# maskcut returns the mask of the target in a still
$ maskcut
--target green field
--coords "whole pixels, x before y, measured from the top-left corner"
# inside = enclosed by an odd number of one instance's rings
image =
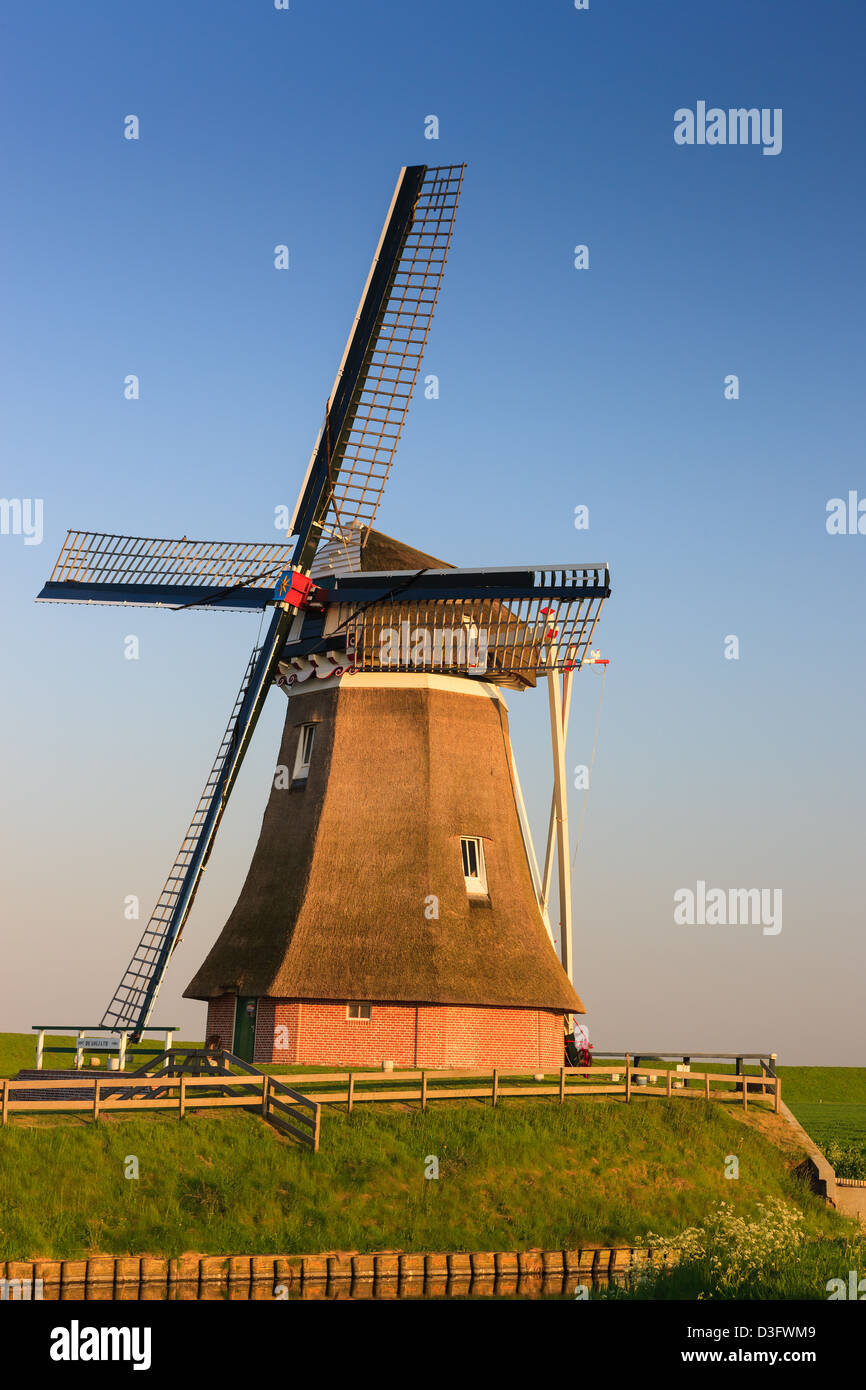
[[[780,1066],[778,1070],[782,1081],[782,1096],[796,1114],[796,1105],[812,1103],[866,1104],[866,1067],[790,1067]]]
[[[14,1076],[20,1069],[33,1069],[36,1064],[36,1034],[0,1033],[0,1077]],[[74,1065],[74,1047],[75,1040],[74,1036],[46,1035],[46,1050],[43,1063],[44,1068],[52,1070],[70,1068]],[[157,1037],[147,1042],[147,1052],[131,1048],[128,1054],[127,1069],[150,1062],[154,1051],[162,1051],[163,1039]],[[204,1046],[201,1042],[188,1042],[176,1041],[175,1046],[192,1048]],[[62,1053],[55,1053],[48,1050],[53,1045],[73,1049]],[[101,1071],[107,1068],[103,1057]]]
[[[780,1068],[783,1097],[794,1114],[834,1168],[838,1177],[866,1179],[866,1068]]]

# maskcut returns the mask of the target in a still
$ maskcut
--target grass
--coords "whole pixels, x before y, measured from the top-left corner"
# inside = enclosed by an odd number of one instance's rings
[[[790,1128],[755,1104],[745,1118],[741,1110],[694,1101],[637,1098],[629,1107],[619,1100],[586,1098],[560,1108],[556,1103],[505,1101],[494,1111],[485,1103],[435,1102],[424,1115],[413,1106],[361,1107],[352,1115],[326,1107],[321,1152],[314,1156],[282,1140],[255,1115],[228,1111],[191,1114],[183,1121],[153,1113],[137,1119],[108,1115],[97,1125],[74,1116],[15,1116],[0,1133],[0,1254],[5,1258],[74,1258],[93,1253],[298,1253],[332,1249],[381,1250],[515,1249],[646,1243],[648,1232],[674,1237],[725,1199],[744,1217],[775,1197],[802,1210],[811,1241],[799,1262],[811,1281],[820,1262],[815,1237],[843,1239],[843,1221],[809,1193],[793,1171],[801,1155],[790,1144]],[[866,1068],[782,1068],[783,1096],[842,1174],[866,1159]],[[0,1033],[0,1074],[9,1075],[35,1063],[35,1036]],[[690,1296],[671,1291],[702,1273],[684,1268],[652,1296]],[[725,1158],[732,1153],[740,1159],[739,1182],[724,1179]],[[439,1158],[439,1180],[424,1179],[428,1154]],[[123,1176],[130,1155],[138,1160],[138,1179]],[[274,1067],[267,1070],[308,1073],[331,1069]],[[795,1261],[787,1275],[780,1264],[777,1279],[798,1279]],[[71,1053],[45,1063],[71,1065]]]
[[[787,1103],[807,1132],[823,1152],[839,1177],[866,1179],[866,1068],[782,1068],[782,1094]]]
[[[866,1268],[866,1241],[847,1236],[835,1239],[812,1240],[741,1282],[737,1282],[726,1288],[720,1287],[705,1262],[695,1262],[676,1267],[668,1273],[639,1283],[629,1288],[612,1288],[601,1290],[597,1296],[607,1299],[677,1301],[706,1300],[766,1301],[771,1300],[800,1301],[827,1298],[829,1281],[841,1278],[847,1287],[849,1270],[861,1272]]]
[[[825,1155],[839,1177],[866,1180],[866,1104],[809,1102],[798,1104],[796,1114],[801,1123]]]
[[[328,1109],[323,1120],[323,1144],[317,1156],[283,1141],[255,1115],[226,1111],[177,1119],[157,1116],[84,1122],[68,1115],[61,1123],[16,1118],[0,1132],[0,1162],[6,1179],[0,1191],[0,1249],[5,1258],[76,1258],[92,1253],[260,1253],[398,1249],[412,1251],[554,1248],[645,1242],[648,1230],[673,1236],[723,1198],[747,1215],[773,1195],[797,1205],[812,1236],[843,1231],[842,1220],[811,1195],[792,1171],[798,1155],[784,1154],[766,1135],[777,1119],[755,1112],[747,1121],[716,1105],[659,1099],[633,1102],[588,1099],[571,1105],[504,1101],[496,1110],[480,1104],[442,1103],[426,1111],[384,1107],[347,1114]],[[725,1157],[739,1157],[739,1182],[724,1179]],[[439,1180],[424,1179],[427,1156],[439,1157]],[[138,1179],[123,1176],[130,1155],[138,1158]]]
[[[785,1101],[795,1113],[799,1104],[814,1103],[866,1104],[866,1067],[783,1067],[778,1068],[782,1081],[782,1094]]]
[[[13,1077],[19,1070],[36,1068],[36,1034],[0,1033],[0,1077]],[[47,1050],[50,1045],[74,1048],[75,1036],[51,1035],[45,1037],[46,1050],[43,1061],[44,1068],[49,1070],[68,1069],[74,1067],[74,1052],[55,1053]],[[152,1050],[162,1051],[164,1039],[155,1035],[147,1044],[148,1051],[140,1054],[138,1049],[130,1048],[127,1054],[127,1069],[151,1061]],[[176,1041],[173,1046],[194,1048],[203,1046],[202,1042],[188,1042]],[[99,1070],[103,1072],[107,1070],[106,1060],[103,1056]]]
[[[792,1204],[776,1197],[761,1202],[755,1216],[744,1216],[724,1201],[708,1212],[698,1224],[681,1232],[673,1243],[659,1237],[654,1243],[659,1254],[673,1253],[672,1244],[676,1246],[676,1266],[668,1273],[658,1268],[633,1281],[624,1296],[645,1299],[798,1300],[849,1297],[849,1273],[853,1272],[855,1284],[866,1257],[866,1241],[862,1233],[854,1236],[850,1231],[837,1239],[816,1239],[807,1233],[802,1213]]]

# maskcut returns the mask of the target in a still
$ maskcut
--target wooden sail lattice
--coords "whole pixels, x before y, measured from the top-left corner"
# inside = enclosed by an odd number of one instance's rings
[[[173,602],[177,589],[223,588],[242,583],[246,589],[273,590],[275,576],[291,562],[292,548],[287,542],[226,542],[169,538],[134,537],[87,531],[69,530],[46,587],[52,602],[154,603],[160,597],[154,590],[165,589],[167,603]]]
[[[462,183],[464,165],[428,167],[415,204],[413,217],[395,273],[360,387],[353,402],[344,438],[332,441],[334,476],[326,534],[347,538],[358,525],[368,530],[376,515],[416,383],[442,280]]]

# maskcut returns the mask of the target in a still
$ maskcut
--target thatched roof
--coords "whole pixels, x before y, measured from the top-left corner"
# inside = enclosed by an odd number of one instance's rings
[[[450,563],[418,550],[383,533],[371,530],[361,548],[361,568],[363,572],[392,571],[428,569],[446,569],[455,567]]]
[[[490,688],[473,681],[419,676],[350,676],[331,688],[303,686],[290,700],[278,763],[293,769],[301,724],[317,723],[308,781],[302,790],[272,789],[257,846],[242,893],[217,942],[184,994],[203,999],[228,991],[253,996],[539,1007],[584,1012],[546,933],[532,887],[512,789],[506,710]],[[460,850],[461,835],[483,836],[489,896],[480,902],[467,895]],[[438,920],[424,916],[430,894],[438,897]]]

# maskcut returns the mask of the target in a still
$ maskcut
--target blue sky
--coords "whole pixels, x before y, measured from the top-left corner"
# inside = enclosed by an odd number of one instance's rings
[[[674,3],[440,3],[434,7],[293,0],[290,9],[187,0],[136,7],[20,5],[2,19],[3,80],[2,496],[44,499],[44,543],[0,534],[4,793],[0,815],[8,967],[0,991],[0,1028],[26,1028],[44,1014],[96,1022],[135,941],[122,899],[135,892],[148,913],[195,804],[256,631],[249,615],[96,612],[32,604],[69,526],[147,535],[273,540],[274,507],[293,504],[400,165],[467,161],[464,195],[424,369],[440,377],[439,400],[415,399],[377,524],[413,544],[465,565],[607,559],[614,587],[596,636],[611,661],[576,879],[576,980],[597,1047],[774,1048],[788,1061],[862,1062],[863,582],[866,536],[828,536],[826,501],[866,487],[863,463],[863,13],[848,3]],[[234,903],[257,835],[284,710],[272,694],[157,1013],[200,1034],[202,1010],[179,996]],[[672,894],[700,879],[716,886],[783,888],[784,928],[675,926]],[[673,112],[697,104],[783,109],[783,148],[676,146]],[[537,839],[543,838],[550,779],[545,696],[511,697],[515,746]],[[585,670],[576,689],[568,762],[590,761],[599,673]],[[290,271],[273,270],[275,244],[290,246]],[[122,659],[127,634],[140,637],[140,661]],[[140,376],[141,399],[124,400],[126,374]],[[589,506],[590,530],[574,531],[575,505]],[[141,139],[122,138],[127,114],[139,115]],[[589,270],[573,268],[576,244],[589,245]],[[740,377],[740,399],[723,398],[728,373]],[[740,660],[724,659],[727,635],[740,637]],[[427,115],[439,116],[439,140],[424,139]]]

